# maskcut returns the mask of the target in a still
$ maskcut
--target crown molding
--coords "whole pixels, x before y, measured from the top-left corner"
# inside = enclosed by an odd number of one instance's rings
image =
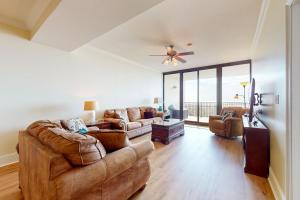
[[[259,15],[257,24],[256,29],[252,43],[251,50],[251,57],[253,57],[258,44],[259,40],[260,39],[263,27],[269,7],[271,0],[263,0],[262,3]]]

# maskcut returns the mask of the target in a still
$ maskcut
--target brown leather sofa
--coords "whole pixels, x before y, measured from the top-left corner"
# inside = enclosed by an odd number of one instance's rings
[[[223,108],[220,114],[221,115],[209,116],[209,127],[210,131],[216,134],[216,135],[225,137],[230,138],[241,136],[243,133],[243,128],[242,117],[248,110],[241,107],[227,107]],[[227,113],[231,113],[234,115],[231,117],[229,117],[223,120],[222,117]]]
[[[112,122],[114,124],[114,128],[121,129],[125,130],[129,138],[133,138],[135,137],[152,131],[152,127],[151,124],[154,123],[160,122],[163,120],[164,114],[163,112],[157,112],[156,108],[148,107],[130,107],[132,108],[120,109],[114,109],[106,110],[104,113],[104,120]],[[145,112],[152,112],[153,114],[153,118],[145,119]]]
[[[62,128],[58,124],[48,121],[38,121],[29,126],[26,131],[19,132],[19,156],[20,160],[19,181],[22,192],[25,200],[84,200],[88,199],[107,200],[126,200],[145,185],[150,176],[150,166],[148,156],[153,150],[153,144],[150,140],[135,144],[130,144],[125,132],[121,131],[112,133],[113,139],[109,138],[109,132],[104,134],[96,130],[91,133],[84,135],[77,133],[72,133]],[[105,146],[111,146],[110,151],[106,151]],[[118,146],[121,149],[115,150]],[[120,133],[120,137],[115,135]]]

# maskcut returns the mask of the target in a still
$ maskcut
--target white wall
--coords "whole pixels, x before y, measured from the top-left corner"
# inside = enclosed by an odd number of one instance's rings
[[[286,97],[287,93],[286,88],[286,62],[287,58],[286,53],[286,15],[285,0],[269,0],[270,4],[266,13],[266,17],[263,25],[262,30],[253,58],[253,77],[256,78],[257,88],[257,93],[266,93],[273,94],[274,103],[269,106],[262,106],[260,107],[263,111],[262,119],[270,129],[271,133],[271,156],[270,179],[271,185],[273,188],[275,195],[280,199],[285,198],[286,191],[285,182],[286,145],[286,111],[287,113],[286,104]],[[279,102],[274,101],[277,95],[279,96]]]
[[[144,68],[104,52],[101,52],[91,47],[84,47],[72,53],[65,52],[52,48],[34,43],[0,31],[0,89],[1,93],[0,100],[0,108],[1,112],[0,119],[0,165],[10,162],[15,158],[15,146],[17,143],[17,137],[19,129],[24,129],[27,125],[35,120],[44,119],[60,119],[80,116],[84,116],[83,107],[83,101],[92,99],[98,101],[100,110],[97,114],[101,118],[104,109],[133,106],[150,105],[153,103],[153,97],[162,97],[162,77],[161,73]]]
[[[300,49],[300,0],[294,5],[292,7],[292,92],[291,90],[292,100],[292,190],[293,194],[292,196],[293,200],[297,200],[300,199],[300,192],[299,188],[300,184],[300,159],[299,155],[300,149],[300,132],[299,134],[300,126],[300,114],[299,116],[300,110],[300,92],[299,88],[300,84],[300,59],[299,55]]]

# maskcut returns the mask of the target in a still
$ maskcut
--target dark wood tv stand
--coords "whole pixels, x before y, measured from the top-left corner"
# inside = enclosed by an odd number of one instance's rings
[[[243,138],[243,144],[245,155],[245,161],[244,172],[248,173],[267,178],[269,175],[270,153],[270,133],[268,128],[260,121],[255,117],[251,123],[249,123],[249,119],[246,115],[243,118],[244,131]]]

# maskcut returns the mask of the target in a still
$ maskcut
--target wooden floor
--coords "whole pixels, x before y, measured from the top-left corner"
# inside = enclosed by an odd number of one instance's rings
[[[274,200],[270,187],[266,179],[243,173],[243,153],[241,139],[229,140],[217,137],[210,133],[207,128],[186,126],[185,131],[185,135],[174,140],[168,145],[164,145],[158,142],[155,142],[156,151],[150,156],[152,171],[151,177],[147,184],[146,188],[133,196],[130,200],[222,200]],[[0,169],[0,200],[11,200],[22,199],[22,195],[18,187],[18,165],[14,165]],[[137,142],[150,139],[150,134],[134,139],[133,142]]]

